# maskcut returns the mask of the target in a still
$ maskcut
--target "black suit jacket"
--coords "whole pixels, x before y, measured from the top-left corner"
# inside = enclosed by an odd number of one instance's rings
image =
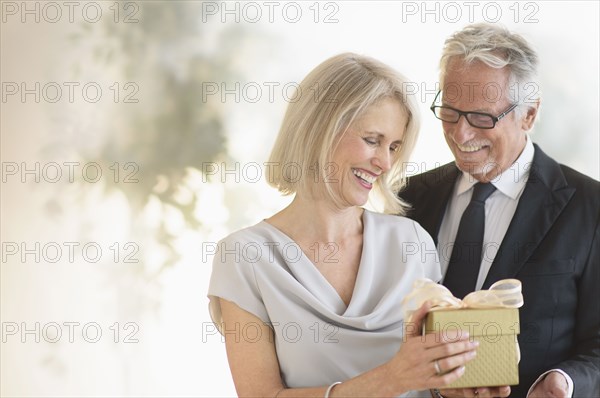
[[[522,281],[524,305],[520,310],[521,333],[519,337],[521,360],[519,366],[520,384],[512,387],[511,397],[525,397],[530,386],[543,372],[555,368],[563,369],[574,380],[574,397],[600,397],[600,183],[563,165],[558,164],[535,145],[535,154],[529,178],[509,227],[491,267],[483,286],[486,290],[493,282],[506,278],[515,278]],[[407,186],[399,195],[414,207],[407,215],[421,224],[432,236],[437,245],[437,237],[443,216],[455,182],[460,173],[453,162],[425,173],[409,178]]]

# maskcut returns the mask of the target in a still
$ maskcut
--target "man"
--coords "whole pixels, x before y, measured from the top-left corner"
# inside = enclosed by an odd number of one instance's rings
[[[442,396],[473,395],[524,397],[600,397],[600,299],[600,183],[554,161],[532,142],[527,133],[533,127],[540,104],[537,80],[537,55],[524,39],[496,25],[476,24],[456,33],[446,41],[440,64],[440,91],[432,107],[435,116],[442,121],[445,138],[455,158],[454,162],[411,178],[400,197],[414,206],[408,216],[419,222],[433,237],[438,248],[445,285],[462,296],[469,291],[489,288],[493,282],[506,278],[516,278],[522,282],[524,305],[520,310],[520,382],[518,386],[482,389],[442,390]],[[478,246],[458,246],[464,234],[473,245],[474,223],[482,222]],[[477,182],[478,186],[490,188],[484,196],[470,203]],[[476,257],[475,267],[469,270],[468,253]],[[478,204],[480,215],[471,212]]]

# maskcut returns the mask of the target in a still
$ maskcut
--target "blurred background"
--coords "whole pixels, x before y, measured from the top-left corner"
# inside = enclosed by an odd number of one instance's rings
[[[0,117],[2,177],[1,190],[1,223],[0,314],[1,326],[0,395],[5,397],[178,396],[235,396],[223,343],[208,317],[206,294],[216,242],[230,232],[254,224],[282,208],[289,200],[267,186],[265,163],[287,104],[293,100],[293,89],[312,68],[334,54],[349,51],[377,57],[408,76],[423,111],[423,127],[413,159],[412,173],[429,170],[452,159],[442,137],[441,127],[428,108],[436,93],[437,63],[445,37],[473,21],[499,22],[525,36],[541,54],[542,112],[532,138],[551,156],[598,180],[599,176],[599,3],[590,1],[458,2],[341,1],[304,2],[98,1],[83,2],[2,1],[0,52],[2,91]]]

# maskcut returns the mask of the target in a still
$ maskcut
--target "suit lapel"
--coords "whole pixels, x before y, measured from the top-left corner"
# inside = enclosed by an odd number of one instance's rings
[[[454,162],[443,166],[432,173],[427,173],[422,175],[423,179],[421,181],[427,188],[419,191],[425,193],[417,199],[419,204],[419,214],[415,214],[415,218],[431,235],[436,246],[438,242],[438,233],[456,180],[460,173]]]
[[[568,186],[559,165],[544,153],[535,144],[535,153],[532,168],[524,191],[518,203],[517,208],[482,288],[486,289],[497,280],[514,277],[527,261],[543,239],[576,190]]]

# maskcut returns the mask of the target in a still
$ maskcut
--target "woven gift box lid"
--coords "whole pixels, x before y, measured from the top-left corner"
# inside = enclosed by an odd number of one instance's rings
[[[428,314],[424,327],[425,333],[442,332],[442,339],[456,340],[458,336],[458,330],[468,331],[472,339],[480,342],[477,352],[477,356],[471,361],[467,363],[464,375],[456,381],[443,388],[459,388],[512,385],[518,384],[518,364],[519,356],[516,335],[520,333],[518,309],[506,308],[496,309],[448,309],[433,311]]]

